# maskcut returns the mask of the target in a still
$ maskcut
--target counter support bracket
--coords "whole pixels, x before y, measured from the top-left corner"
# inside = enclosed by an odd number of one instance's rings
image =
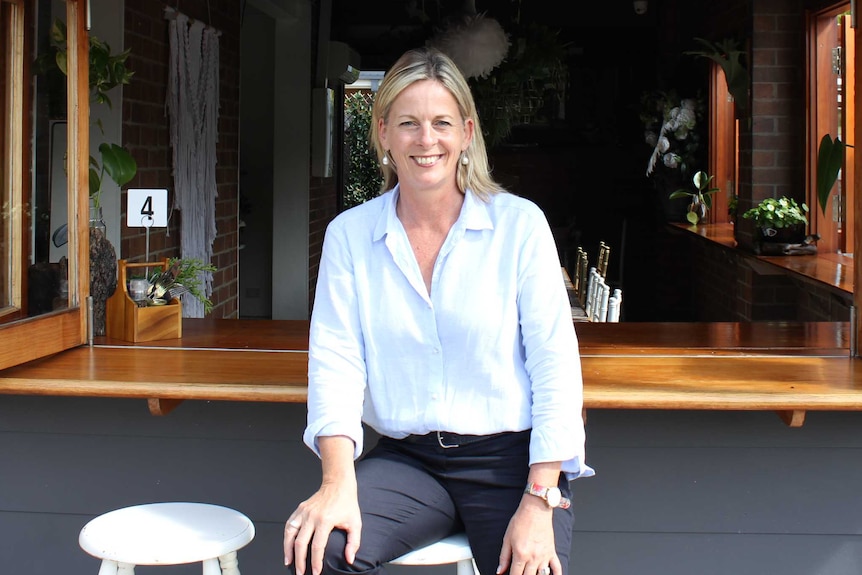
[[[179,399],[153,398],[148,398],[148,407],[151,414],[157,416],[163,416],[168,414],[185,400]]]
[[[788,427],[795,428],[801,427],[804,423],[806,414],[806,410],[784,410],[782,411],[776,411],[777,414]]]

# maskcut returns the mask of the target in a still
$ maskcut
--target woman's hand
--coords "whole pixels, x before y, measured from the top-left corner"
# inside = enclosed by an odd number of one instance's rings
[[[542,498],[524,493],[518,508],[510,521],[504,536],[497,575],[509,569],[510,575],[562,575],[562,566],[557,556],[553,526],[553,511]],[[547,486],[556,486],[560,477],[561,462],[544,462],[531,465],[528,481]]]
[[[504,537],[497,574],[504,573],[508,568],[511,575],[548,575],[547,567],[553,575],[562,575],[562,567],[556,553],[552,516],[552,511],[542,499],[531,495],[524,495],[518,509],[510,521]]]
[[[335,529],[344,530],[348,536],[344,552],[346,561],[352,564],[360,544],[361,518],[358,502],[355,474],[353,470],[353,442],[346,437],[322,437],[319,442],[323,469],[323,478],[320,490],[299,505],[286,522],[284,536],[284,550],[285,566],[294,563],[297,575],[305,575],[309,545],[311,550],[311,570],[313,575],[319,575],[322,570],[324,552],[331,532]]]

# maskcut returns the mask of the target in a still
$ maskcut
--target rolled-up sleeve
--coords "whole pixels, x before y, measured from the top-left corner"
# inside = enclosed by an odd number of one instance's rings
[[[536,218],[535,226],[523,244],[518,275],[519,313],[526,360],[525,365],[531,381],[532,399],[532,428],[530,452],[530,463],[561,461],[563,470],[569,478],[592,475],[592,470],[584,464],[584,429],[582,416],[583,396],[582,375],[578,343],[571,316],[571,310],[562,276],[562,271],[552,234],[542,215]]]
[[[362,411],[366,380],[365,353],[358,315],[355,281],[346,234],[336,221],[327,230],[323,247],[309,337],[308,398],[308,423],[303,437],[305,444],[319,456],[318,438],[322,436],[346,435],[354,441],[356,458],[361,454],[363,447]]]

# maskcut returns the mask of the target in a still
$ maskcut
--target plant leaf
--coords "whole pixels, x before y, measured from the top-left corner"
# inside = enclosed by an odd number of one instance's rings
[[[818,153],[816,176],[816,191],[818,202],[824,215],[826,214],[826,209],[829,197],[844,162],[845,150],[846,146],[838,136],[833,141],[830,134],[825,134],[821,140]]]
[[[669,195],[669,199],[676,199],[694,195],[693,194],[693,193],[682,190],[676,190],[678,191],[673,192]]]
[[[118,145],[111,143],[102,143],[99,147],[102,157],[102,165],[104,169],[113,180],[121,187],[127,183],[135,176],[137,168],[135,160],[126,149]]]

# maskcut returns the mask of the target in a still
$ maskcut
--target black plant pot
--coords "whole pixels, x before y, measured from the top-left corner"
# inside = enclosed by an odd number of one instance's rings
[[[802,243],[805,238],[805,226],[801,224],[796,225],[784,228],[760,228],[762,242],[767,243],[798,244]]]

